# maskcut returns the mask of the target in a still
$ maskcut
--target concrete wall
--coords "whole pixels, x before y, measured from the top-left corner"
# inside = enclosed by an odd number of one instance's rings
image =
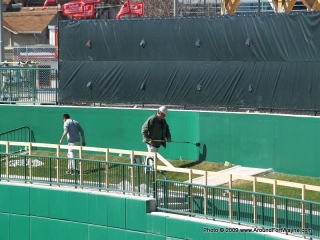
[[[184,239],[195,240],[217,239],[222,240],[235,239],[258,240],[285,239],[285,235],[270,236],[269,234],[226,232],[226,226],[221,225],[217,222],[200,220],[195,218],[189,217],[158,215],[150,213],[154,206],[154,200],[140,197],[122,196],[82,190],[54,188],[50,188],[31,185],[6,184],[0,183],[0,231],[2,240],[99,240],[127,240],[131,239],[138,240],[180,240]],[[216,232],[205,232],[204,228],[210,229]],[[231,225],[238,229],[239,225]]]

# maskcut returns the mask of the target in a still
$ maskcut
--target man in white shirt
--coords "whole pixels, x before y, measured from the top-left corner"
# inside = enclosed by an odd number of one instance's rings
[[[86,145],[84,132],[81,126],[77,121],[70,119],[70,118],[69,114],[65,114],[63,115],[64,127],[64,131],[62,136],[60,140],[60,145],[63,141],[66,136],[67,136],[69,146],[79,146],[80,144],[80,138],[79,134],[81,135],[82,141],[82,146]],[[78,173],[79,175],[79,169],[74,158],[76,158],[76,153],[74,149],[69,149],[68,152],[68,158],[70,158],[70,160],[68,160],[68,167],[67,174],[71,174]]]

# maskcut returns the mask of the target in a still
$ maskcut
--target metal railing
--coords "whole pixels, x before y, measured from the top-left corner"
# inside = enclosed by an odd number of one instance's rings
[[[6,103],[11,104],[15,103],[46,104],[57,104],[58,100],[58,84],[57,71],[56,69],[46,68],[22,67],[0,67],[0,90],[1,88],[0,97],[0,103]]]
[[[201,216],[205,218],[227,220],[231,223],[243,224],[253,226],[263,231],[280,232],[287,234],[298,234],[305,237],[320,238],[320,203],[304,200],[306,190],[320,191],[318,186],[302,185],[302,199],[295,199],[276,195],[276,186],[273,180],[266,179],[262,182],[271,181],[274,185],[273,195],[250,191],[241,190],[232,188],[231,180],[234,178],[229,174],[230,183],[228,188],[174,181],[163,180],[157,172],[164,171],[188,172],[190,181],[193,173],[202,174],[201,170],[175,168],[158,153],[154,153],[126,150],[90,147],[24,142],[14,142],[0,141],[0,145],[6,145],[6,153],[0,153],[0,175],[0,180],[26,182],[26,183],[39,182],[57,186],[66,185],[84,188],[95,188],[100,190],[113,191],[138,195],[149,196],[156,198],[158,210],[192,216]],[[73,149],[79,151],[79,158],[74,159],[79,167],[79,174],[72,175],[67,173],[67,163],[70,159],[61,156],[61,150]],[[33,147],[54,148],[56,153],[51,153],[55,156],[41,156],[32,154]],[[86,151],[98,153],[102,152],[105,160],[91,160],[81,158]],[[130,163],[111,162],[110,153],[130,156]],[[23,146],[28,147],[28,151],[21,154],[9,154],[8,152],[11,146]],[[134,164],[136,156],[149,158],[151,154],[154,161],[148,161],[151,165]],[[295,183],[277,181],[283,186],[301,187]],[[159,159],[166,167],[156,164]],[[208,172],[205,172],[204,176],[208,177]]]
[[[269,185],[272,189],[272,195],[279,195],[279,190],[278,192],[279,187],[285,187],[295,189],[301,192],[300,197],[301,195],[301,200],[308,200],[307,191],[314,192],[320,192],[320,186],[312,185],[301,183],[266,178],[254,176],[249,176],[238,174],[233,174],[221,172],[206,171],[202,170],[182,168],[178,168],[167,166],[157,166],[157,170],[161,170],[167,172],[176,172],[185,173],[189,175],[189,183],[193,183],[193,179],[192,177],[194,173],[202,177],[201,183],[197,182],[199,184],[207,185],[210,177],[214,177],[218,176],[219,178],[223,178],[228,185],[228,188],[231,189],[233,188],[233,181],[238,180],[242,180],[247,181],[252,183],[252,191],[257,193],[258,185],[260,183]]]
[[[1,133],[0,134],[0,141],[8,141],[27,142],[31,142],[33,141],[33,137],[31,129],[27,126],[24,126],[17,128]],[[0,143],[0,152],[5,152],[7,151],[11,153],[15,153],[25,151],[29,150],[28,149],[28,147],[24,146],[9,146],[1,145]]]
[[[152,166],[127,163],[113,162],[63,157],[0,153],[0,181],[4,181],[47,184],[59,186],[63,185],[76,187],[102,190],[156,198],[157,210],[193,216],[201,216],[208,219],[219,220],[226,220],[233,223],[255,226],[255,228],[250,229],[234,228],[238,231],[254,232],[264,231],[298,235],[305,237],[320,237],[320,203],[248,191],[194,184],[169,180],[155,179],[155,173]],[[80,172],[71,174],[66,170],[69,160],[75,160]]]
[[[0,158],[2,160],[0,164],[0,181],[16,181],[28,183],[40,183],[52,185],[67,185],[77,187],[119,192],[147,196],[154,196],[154,180],[153,167],[149,165],[144,165],[115,162],[110,162],[86,159],[77,159],[79,158],[70,159],[66,157],[46,156],[19,154],[12,154],[0,153]],[[80,172],[69,172],[67,168],[68,166],[68,161],[74,161]]]
[[[157,179],[156,182],[156,200],[158,210],[168,212],[183,214],[191,216],[202,216],[206,218],[215,219],[227,220],[231,223],[243,224],[256,226],[257,231],[265,231],[299,235],[306,237],[320,237],[320,203],[261,193],[235,189],[202,185]]]

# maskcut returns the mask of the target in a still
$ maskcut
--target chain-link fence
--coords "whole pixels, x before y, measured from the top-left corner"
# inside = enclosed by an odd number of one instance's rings
[[[1,103],[16,103],[20,102],[29,103],[36,104],[34,103],[47,104],[57,104],[58,94],[57,88],[58,83],[57,76],[57,71],[56,69],[29,67],[1,67],[0,70],[1,81],[0,84],[1,89],[0,100]]]
[[[308,11],[306,7],[301,0],[297,0],[294,5],[289,7],[288,4],[283,4],[282,8],[279,10],[277,5],[274,5],[273,1],[265,0],[240,0],[239,2],[233,1],[209,0],[144,0],[145,12],[145,17],[149,18],[158,17],[162,18],[169,17],[174,17],[174,11],[177,17],[193,17],[206,16],[242,14],[258,14],[286,12],[306,12]]]
[[[221,15],[221,1],[219,0],[210,1],[202,0],[195,1],[191,0],[183,0],[178,6],[177,10],[180,17],[202,16],[208,16]]]
[[[5,48],[4,53],[5,60],[7,61],[10,66],[19,65],[20,61],[21,62],[29,61],[36,62],[36,65],[40,68],[51,68],[58,69],[58,48],[57,46],[45,45],[30,45],[26,46],[17,46],[10,48]]]
[[[6,48],[4,52],[5,58],[5,62],[1,63],[0,72],[0,88],[1,86],[0,99],[0,103],[8,103],[57,104],[58,98],[58,76],[57,72],[58,66],[58,48],[55,46],[46,45],[44,46],[21,46],[10,48]]]

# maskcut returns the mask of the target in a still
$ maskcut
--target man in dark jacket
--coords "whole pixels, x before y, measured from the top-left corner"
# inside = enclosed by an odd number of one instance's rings
[[[158,148],[162,145],[162,146],[166,147],[166,142],[171,142],[171,136],[169,126],[166,121],[165,117],[168,111],[166,106],[162,106],[156,111],[158,112],[154,115],[150,116],[144,124],[143,123],[142,130],[143,139],[147,144],[148,152],[158,152]]]

